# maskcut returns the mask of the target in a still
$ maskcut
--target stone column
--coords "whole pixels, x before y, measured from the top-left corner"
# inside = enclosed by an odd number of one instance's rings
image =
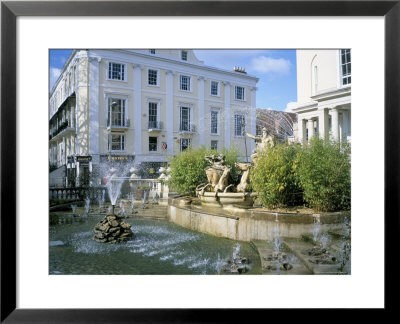
[[[204,126],[205,122],[204,117],[204,77],[199,75],[198,80],[198,96],[199,100],[198,111],[198,127],[199,141],[199,145],[205,145],[205,134]]]
[[[319,130],[319,137],[322,139],[329,139],[329,118],[328,109],[323,109],[320,111],[319,118],[319,124],[318,122]]]
[[[230,148],[231,130],[231,120],[230,111],[231,107],[229,106],[231,105],[230,98],[231,95],[230,90],[230,83],[228,82],[223,82],[224,86],[224,138],[224,143],[226,148]]]
[[[142,101],[142,83],[141,85],[142,78],[141,73],[142,75],[142,65],[137,64],[133,64],[134,68],[134,86],[133,84],[134,90],[134,98],[133,102],[134,110],[134,119],[133,117],[134,125],[134,149],[136,157],[140,157],[142,153],[142,105],[141,107]]]
[[[298,127],[299,141],[301,144],[305,144],[306,140],[306,130],[305,119],[298,119]]]
[[[313,119],[309,119],[308,122],[308,127],[307,125],[308,131],[308,141],[309,143],[314,135],[314,121]]]
[[[101,58],[90,57],[89,60],[90,67],[89,68],[89,135],[89,155],[99,154],[99,65]]]
[[[342,113],[342,130],[343,136],[342,141],[346,142],[347,140],[347,136],[351,135],[350,134],[350,114],[348,110],[343,110]]]
[[[332,127],[332,139],[336,141],[339,141],[339,112],[338,108],[335,108],[331,109]]]
[[[173,155],[174,151],[173,130],[174,132],[174,113],[173,98],[174,90],[173,85],[174,71],[167,71],[166,74],[166,123],[165,128],[166,126],[167,148],[168,154]]]

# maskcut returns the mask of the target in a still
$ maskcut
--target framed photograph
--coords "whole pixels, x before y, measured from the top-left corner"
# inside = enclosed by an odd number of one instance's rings
[[[1,7],[2,41],[1,152],[1,321],[10,322],[172,322],[222,322],[274,308],[393,308],[388,282],[395,278],[387,257],[395,252],[391,240],[399,231],[393,215],[398,213],[399,31],[400,4],[396,1],[253,1],[217,1],[33,2],[3,1]],[[325,196],[313,169],[332,174]],[[291,158],[293,183],[281,174]],[[368,280],[369,292],[363,290]]]

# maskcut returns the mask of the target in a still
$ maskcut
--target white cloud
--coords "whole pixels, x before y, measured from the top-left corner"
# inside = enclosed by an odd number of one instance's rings
[[[285,112],[292,112],[293,108],[296,108],[297,104],[297,102],[289,102],[286,106]]]
[[[61,71],[61,69],[57,68],[50,68],[50,91],[60,75]]]
[[[273,73],[284,74],[284,75],[288,74],[291,66],[291,62],[289,60],[281,58],[277,59],[269,57],[263,56],[258,56],[260,57],[252,58],[250,66],[250,70],[253,71],[261,73]]]

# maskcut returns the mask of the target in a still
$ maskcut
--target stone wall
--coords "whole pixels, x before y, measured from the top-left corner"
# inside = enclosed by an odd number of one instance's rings
[[[299,238],[304,234],[312,234],[314,221],[318,221],[321,227],[320,231],[331,231],[340,230],[344,217],[350,218],[350,212],[344,212],[317,214],[294,214],[274,213],[262,211],[255,209],[247,209],[232,208],[228,209],[220,208],[206,208],[197,205],[193,205],[182,199],[169,199],[168,208],[168,219],[172,222],[184,227],[197,231],[218,236],[241,241],[260,240],[272,240],[274,236],[274,227],[278,224],[279,232],[281,237]]]

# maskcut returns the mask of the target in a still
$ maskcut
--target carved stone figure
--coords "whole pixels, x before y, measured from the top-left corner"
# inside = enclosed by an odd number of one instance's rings
[[[206,189],[210,189],[214,192],[226,192],[229,188],[233,187],[233,184],[230,184],[230,175],[231,167],[225,164],[225,156],[222,154],[213,154],[204,158],[212,165],[208,167],[205,170],[207,177],[208,183],[199,185],[196,189],[203,195]]]
[[[245,192],[249,191],[250,187],[250,181],[249,183],[250,178],[249,178],[252,165],[251,163],[235,163],[236,167],[238,167],[242,172],[242,174],[240,182],[237,187],[237,192]]]
[[[251,155],[252,163],[256,163],[258,155],[258,152],[260,152],[269,148],[275,146],[275,140],[273,136],[269,134],[268,133],[267,129],[264,127],[262,130],[262,136],[255,136],[250,134],[245,131],[244,130],[243,134],[255,140],[256,144],[254,151],[255,152]]]

